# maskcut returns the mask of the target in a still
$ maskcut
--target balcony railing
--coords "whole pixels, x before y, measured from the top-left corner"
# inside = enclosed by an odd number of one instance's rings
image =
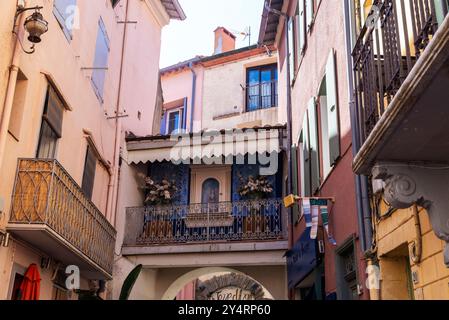
[[[9,224],[18,225],[42,225],[49,228],[83,254],[110,274],[112,274],[114,249],[116,234],[114,227],[109,223],[99,209],[88,199],[75,181],[56,160],[24,159],[19,159],[16,179],[12,199],[11,214]]]
[[[447,14],[447,1],[421,0],[376,0],[372,3],[380,10],[379,20],[374,23],[369,19],[358,38],[353,54],[355,78],[355,94],[361,132],[361,141],[365,141],[377,123],[407,77],[438,29],[440,19]]]
[[[225,202],[214,204],[198,204],[175,206],[158,206],[127,208],[127,225],[124,246],[139,246],[163,244],[172,244],[212,242],[245,241],[264,241],[286,239],[283,232],[281,215],[282,207],[282,201],[277,199],[264,200]]]
[[[263,82],[253,85],[248,85],[246,88],[246,95],[247,111],[253,111],[261,109],[265,109],[275,107],[278,105],[278,84],[277,80],[272,80],[274,81]]]

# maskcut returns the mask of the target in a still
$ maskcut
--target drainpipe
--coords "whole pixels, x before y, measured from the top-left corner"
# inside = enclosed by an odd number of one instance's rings
[[[370,253],[372,242],[372,220],[370,202],[368,188],[368,178],[365,176],[355,175],[356,197],[358,223],[362,250],[365,253]],[[361,147],[359,122],[357,116],[355,99],[354,94],[354,82],[352,66],[351,25],[350,9],[349,2],[345,0],[343,4],[344,5],[345,27],[346,40],[347,60],[348,92],[348,96],[351,97],[350,106],[350,110],[352,141],[352,151],[354,156],[357,154]]]
[[[4,159],[4,155],[8,133],[9,124],[13,105],[17,79],[18,75],[20,59],[20,44],[19,40],[20,34],[20,29],[24,22],[24,15],[21,15],[18,21],[18,31],[16,37],[13,53],[11,60],[10,68],[9,77],[6,89],[6,93],[2,110],[0,110],[1,114],[0,125],[0,170],[2,166]]]
[[[193,131],[193,123],[195,107],[196,91],[197,79],[197,75],[193,67],[193,61],[189,63],[189,66],[188,66],[192,73],[192,85],[191,106],[190,125],[190,133],[194,132]]]
[[[119,117],[120,113],[121,91],[122,87],[123,73],[124,61],[126,42],[126,38],[128,26],[127,21],[128,21],[129,7],[129,0],[127,0],[126,4],[123,36],[122,38],[121,59],[120,64],[119,79],[117,95],[116,106],[116,120],[115,118],[116,125],[114,150],[113,167],[113,174],[110,178],[110,183],[108,187],[109,191],[108,194],[109,220],[114,227],[116,226],[116,222],[118,197],[118,190],[120,163],[120,142],[122,127],[122,119]]]

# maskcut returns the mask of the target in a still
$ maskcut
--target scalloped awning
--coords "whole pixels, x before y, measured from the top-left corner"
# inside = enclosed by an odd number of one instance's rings
[[[285,127],[278,127],[276,128],[262,128],[241,130],[221,131],[210,131],[199,134],[186,134],[174,136],[157,136],[142,138],[136,138],[128,139],[127,146],[127,162],[130,164],[149,163],[167,161],[176,162],[203,159],[210,159],[224,157],[272,153],[280,153],[286,138]]]

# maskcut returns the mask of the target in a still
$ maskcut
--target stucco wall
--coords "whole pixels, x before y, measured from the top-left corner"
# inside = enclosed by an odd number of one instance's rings
[[[246,101],[245,92],[241,86],[246,87],[246,70],[251,67],[269,64],[276,63],[277,59],[276,55],[269,57],[265,54],[206,68],[204,73],[203,96],[202,129],[222,129],[233,128],[248,124],[251,126],[274,125],[279,124],[278,113],[278,108],[263,110],[252,112],[245,112],[246,106]]]
[[[433,300],[440,299],[449,300],[449,291],[448,287],[449,279],[449,268],[445,267],[443,254],[444,246],[444,242],[436,237],[431,227],[427,212],[423,209],[419,207],[419,212],[420,234],[416,231],[413,211],[410,207],[409,209],[395,211],[390,217],[384,218],[377,223],[377,254],[380,260],[380,276],[381,284],[380,299],[403,299],[398,288],[398,282],[403,281],[405,274],[405,270],[394,268],[389,264],[382,262],[385,260],[397,258],[401,254],[406,254],[409,252],[397,252],[398,248],[405,245],[407,247],[411,246],[420,236],[422,240],[422,257],[419,263],[410,262],[412,272],[416,273],[417,278],[417,282],[413,283],[414,298],[418,300]],[[380,209],[380,215],[384,216],[388,209],[386,204],[382,201]]]

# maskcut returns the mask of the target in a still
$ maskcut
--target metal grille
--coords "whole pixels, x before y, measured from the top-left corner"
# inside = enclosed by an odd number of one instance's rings
[[[16,179],[12,199],[10,223],[19,224],[43,224],[48,226],[68,242],[109,273],[112,274],[114,249],[116,232],[114,228],[90,200],[86,198],[82,190],[74,180],[56,160],[26,159],[19,159]]]
[[[163,206],[127,208],[127,235],[125,239],[125,245],[140,245],[211,242],[242,241],[250,240],[257,241],[282,239],[286,238],[282,229],[281,213],[282,209],[282,201],[278,199],[226,202],[214,204],[196,204],[180,206]]]

